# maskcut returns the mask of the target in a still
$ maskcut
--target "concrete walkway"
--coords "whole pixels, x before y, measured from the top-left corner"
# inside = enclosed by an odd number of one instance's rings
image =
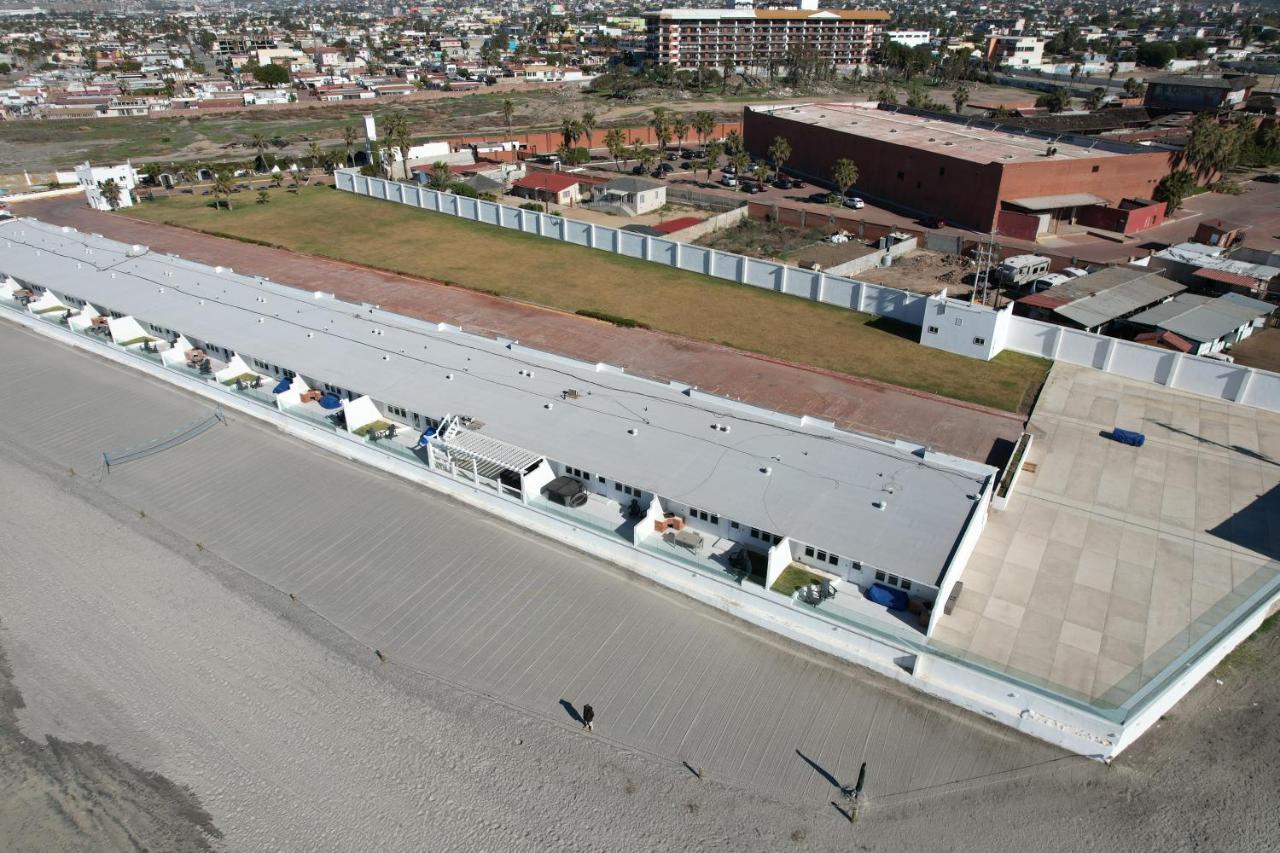
[[[810,368],[650,330],[620,328],[594,320],[424,280],[217,237],[88,209],[79,198],[27,203],[13,208],[18,213],[215,265],[221,265],[300,288],[330,292],[348,300],[380,304],[382,308],[435,322],[448,322],[476,332],[514,338],[527,345],[587,361],[619,365],[639,374],[691,383],[704,390],[787,412],[829,419],[845,427],[885,437],[905,439],[975,460],[985,462],[996,440],[1017,441],[1024,417],[846,375]]]
[[[519,531],[440,496],[301,444],[240,415],[173,449],[101,472],[101,452],[143,444],[209,412],[209,402],[5,323],[0,324],[0,389],[7,415],[0,423],[0,451],[41,462],[50,470],[94,478],[112,496],[273,586],[399,663],[573,725],[560,701],[596,706],[598,733],[620,743],[703,768],[718,778],[789,800],[833,796],[829,775],[847,783],[866,759],[878,797],[925,797],[1043,765],[1064,753],[852,667],[838,664],[762,634],[608,565]],[[49,536],[57,536],[58,519],[49,519]]]

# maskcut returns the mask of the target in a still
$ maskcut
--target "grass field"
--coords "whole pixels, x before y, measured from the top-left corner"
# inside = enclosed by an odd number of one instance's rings
[[[572,312],[584,310],[630,319],[679,335],[1011,411],[1027,411],[1049,368],[1048,362],[1007,351],[988,363],[920,346],[914,339],[916,330],[859,313],[612,254],[316,186],[295,194],[278,189],[264,206],[246,198],[230,211],[213,209],[203,196],[176,196],[129,208],[129,215],[428,278]]]

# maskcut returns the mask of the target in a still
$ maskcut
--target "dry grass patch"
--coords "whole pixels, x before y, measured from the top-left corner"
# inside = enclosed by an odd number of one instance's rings
[[[129,208],[129,215],[418,276],[573,312],[590,312],[633,320],[652,328],[795,362],[1011,411],[1027,411],[1048,370],[1049,362],[1009,352],[986,363],[920,346],[915,340],[917,330],[864,314],[596,250],[316,186],[292,193],[275,193],[270,205],[241,205],[230,211],[213,209],[203,196],[176,196]]]

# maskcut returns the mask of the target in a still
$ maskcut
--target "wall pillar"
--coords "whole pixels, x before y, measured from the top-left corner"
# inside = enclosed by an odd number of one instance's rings
[[[680,266],[682,245],[679,241],[674,241],[673,246],[673,266],[678,269]]]
[[[816,293],[813,297],[814,301],[823,302],[825,300],[827,277],[824,272],[818,271],[816,281]]]
[[[1234,402],[1241,403],[1245,402],[1250,387],[1255,375],[1255,370],[1252,368],[1244,368],[1246,372],[1234,397]]]
[[[642,249],[642,258],[647,261],[651,260],[651,240],[649,236],[645,235],[643,238]]]
[[[747,283],[747,268],[748,260],[746,256],[738,256],[737,281],[740,283]]]
[[[1057,325],[1054,337],[1051,358],[1055,361],[1059,359],[1061,349],[1066,333],[1065,327]]]
[[[1117,347],[1117,339],[1113,338],[1107,338],[1108,343],[1106,349],[1101,370],[1105,372],[1110,372],[1110,370],[1114,354]]]
[[[714,276],[716,252],[714,249],[708,248],[705,257],[705,274],[709,276]]]
[[[866,287],[866,282],[858,281],[855,285],[855,296],[853,302],[853,306],[854,310],[865,313],[864,307]]]
[[[587,233],[587,245],[591,248],[597,248],[597,226],[593,223],[589,223]]]
[[[1182,365],[1185,355],[1179,351],[1173,354],[1173,359],[1165,378],[1163,384],[1170,387],[1176,387],[1177,376]]]

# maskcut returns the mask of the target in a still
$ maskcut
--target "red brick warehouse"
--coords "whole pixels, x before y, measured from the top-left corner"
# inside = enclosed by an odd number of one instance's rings
[[[994,230],[1006,211],[1010,220],[1039,233],[1056,231],[1060,223],[1073,222],[1087,209],[1118,207],[1125,199],[1148,199],[1172,166],[1167,152],[1088,137],[1050,136],[997,129],[987,122],[983,127],[959,117],[873,104],[818,103],[744,109],[744,140],[749,153],[764,159],[775,136],[787,139],[793,151],[784,168],[793,173],[829,183],[836,159],[849,158],[858,168],[857,194],[921,215],[941,217],[948,222],[986,232]]]

